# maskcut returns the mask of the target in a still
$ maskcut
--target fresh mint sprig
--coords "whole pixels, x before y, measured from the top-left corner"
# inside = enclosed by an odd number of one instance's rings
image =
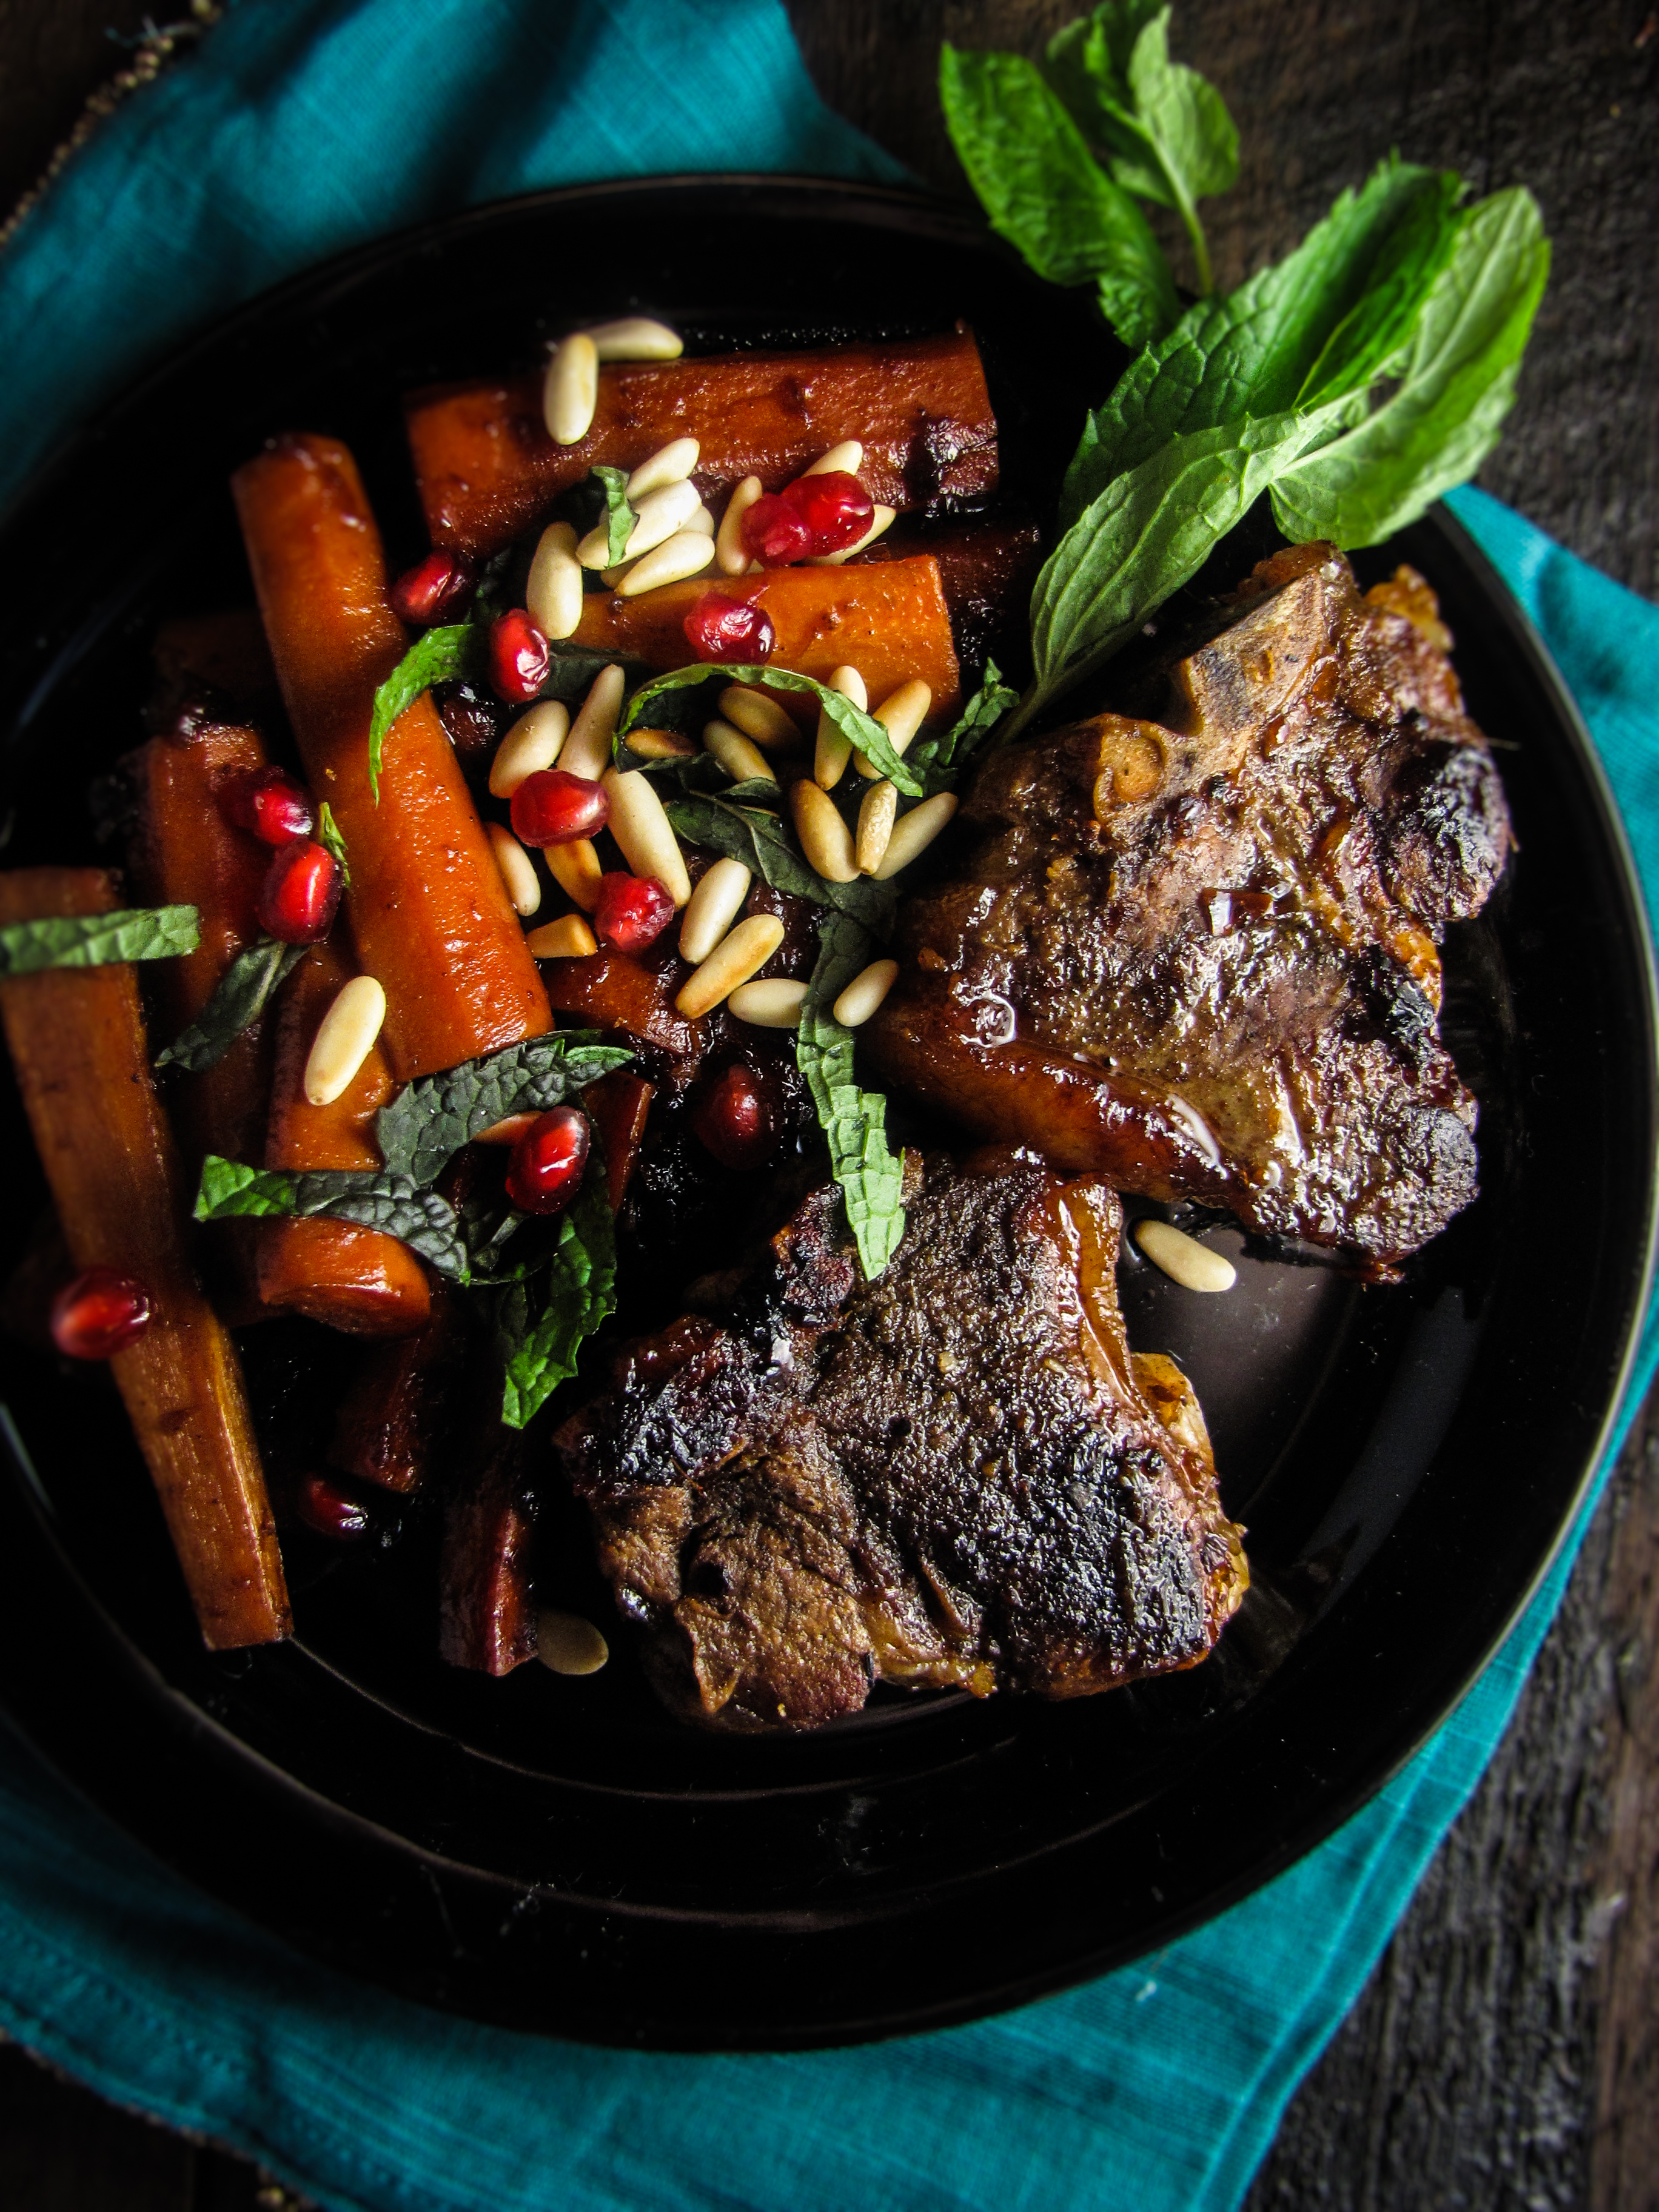
[[[546,1112],[599,1077],[632,1061],[630,1050],[598,1044],[596,1032],[567,1030],[545,1034],[405,1086],[376,1116],[376,1134],[386,1168],[425,1186],[435,1181],[457,1152],[483,1131],[520,1112]]]
[[[622,562],[638,518],[626,494],[629,471],[605,465],[595,465],[590,473],[598,480],[605,496],[605,508],[607,566],[615,567]]]
[[[719,679],[724,684],[758,684],[811,696],[855,748],[866,755],[879,775],[890,779],[899,791],[911,797],[922,796],[922,784],[893,747],[884,726],[842,694],[810,677],[761,664],[750,665],[704,663],[690,665],[657,677],[641,685],[628,701],[619,721],[617,740],[618,757],[629,731],[648,720],[647,710],[657,702],[678,691]]]
[[[560,1221],[559,1234],[544,1270],[508,1283],[496,1295],[494,1334],[504,1375],[501,1419],[507,1427],[524,1428],[558,1385],[575,1374],[580,1345],[615,1310],[616,1261],[614,1224],[601,1169],[595,1163],[580,1194]]]
[[[821,925],[819,957],[803,1005],[796,1042],[797,1066],[811,1088],[866,1278],[872,1281],[883,1272],[902,1240],[906,1218],[902,1203],[903,1155],[893,1156],[886,1140],[884,1096],[860,1090],[856,1082],[853,1032],[835,1020],[831,1008],[842,989],[868,963],[873,946],[860,924],[846,915],[833,915]]]
[[[244,1030],[258,1019],[281,984],[310,948],[263,937],[234,957],[201,1012],[154,1060],[157,1070],[171,1065],[190,1073],[203,1072],[218,1064]]]
[[[58,969],[74,969],[176,957],[195,951],[200,941],[200,911],[193,905],[169,905],[152,908],[123,909],[93,915],[45,917],[0,927],[0,979]]]

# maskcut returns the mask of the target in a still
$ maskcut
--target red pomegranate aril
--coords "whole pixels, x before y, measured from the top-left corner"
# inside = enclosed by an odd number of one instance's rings
[[[364,1504],[328,1476],[312,1473],[301,1480],[295,1502],[299,1518],[316,1534],[336,1540],[352,1541],[368,1533],[371,1517]]]
[[[811,526],[787,495],[761,495],[743,514],[738,530],[744,550],[767,567],[786,565],[804,558],[815,550]]]
[[[637,878],[625,872],[615,872],[602,875],[592,923],[598,937],[624,952],[638,951],[654,941],[672,918],[674,908],[671,895],[655,878]]]
[[[466,682],[453,680],[434,687],[432,696],[445,729],[459,756],[470,762],[493,750],[500,732],[500,717],[497,707]]]
[[[490,628],[489,647],[491,686],[501,698],[511,702],[526,702],[536,697],[548,673],[551,656],[548,639],[523,609],[511,610],[496,619]]]
[[[693,1132],[715,1159],[732,1170],[747,1170],[765,1166],[773,1156],[777,1143],[778,1119],[763,1084],[751,1068],[739,1060],[728,1066],[696,1102],[690,1118]]]
[[[798,517],[811,539],[806,550],[810,556],[821,556],[844,550],[865,536],[873,519],[873,501],[856,477],[847,471],[829,471],[801,477],[787,486],[780,496]]]
[[[559,1212],[570,1204],[580,1184],[591,1146],[587,1119],[575,1108],[558,1107],[538,1116],[513,1147],[504,1185],[510,1204],[521,1212],[542,1216]]]
[[[308,793],[280,768],[268,767],[243,773],[225,784],[219,795],[221,809],[228,820],[276,848],[311,836],[314,814]]]
[[[769,659],[775,646],[775,629],[765,611],[727,592],[710,591],[702,594],[685,617],[683,629],[699,660],[720,664],[760,663]]]
[[[53,1301],[50,1319],[51,1333],[58,1350],[71,1357],[89,1360],[106,1359],[132,1344],[148,1328],[152,1316],[149,1294],[142,1284],[109,1267],[95,1267],[77,1276]]]
[[[464,556],[450,551],[436,550],[399,576],[389,591],[393,609],[404,622],[416,627],[435,625],[457,617],[471,596],[475,581],[472,566]]]
[[[274,856],[255,907],[260,924],[270,936],[290,945],[317,942],[328,933],[338,906],[342,887],[341,870],[332,855],[319,843],[309,840],[285,846]]]
[[[511,799],[511,817],[514,832],[525,845],[540,848],[593,836],[607,823],[611,808],[608,795],[600,783],[555,768],[532,772],[518,787]]]

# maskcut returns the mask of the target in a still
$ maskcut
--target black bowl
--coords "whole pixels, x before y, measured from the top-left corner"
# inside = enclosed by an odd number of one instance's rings
[[[1212,1661],[1195,1671],[1073,1705],[879,1692],[861,1717],[803,1738],[722,1741],[680,1727],[652,1701],[629,1650],[582,1682],[526,1668],[502,1683],[445,1670],[434,1658],[431,1557],[417,1537],[377,1555],[331,1553],[298,1534],[289,1545],[299,1632],[290,1645],[216,1657],[201,1650],[154,1501],[112,1390],[10,1346],[0,1354],[11,1479],[0,1480],[0,1694],[41,1750],[135,1834],[203,1885],[331,1964],[480,2019],[588,2039],[693,2048],[809,2046],[939,2026],[1037,1996],[1161,1944],[1261,1883],[1330,1832],[1407,1759],[1460,1698],[1534,1591],[1585,1491],[1617,1401],[1649,1282],[1654,1182],[1653,987],[1640,902],[1620,830],[1586,736],[1540,643],[1468,536],[1443,513],[1358,562],[1365,580],[1410,558],[1440,591],[1474,714],[1498,739],[1522,850],[1485,915],[1449,935],[1445,1033],[1481,1103],[1482,1196],[1395,1287],[1363,1289],[1334,1267],[1266,1261],[1218,1229],[1243,1279],[1231,1297],[1195,1300],[1131,1260],[1121,1283],[1133,1341],[1181,1356],[1211,1417],[1229,1510],[1249,1523],[1254,1588]],[[1081,294],[1048,289],[958,216],[892,191],[766,178],[599,186],[514,201],[379,243],[265,296],[185,349],[61,457],[0,534],[0,710],[12,861],[92,858],[87,787],[137,736],[149,629],[159,613],[247,598],[225,478],[271,431],[305,427],[347,437],[362,460],[396,558],[421,544],[395,400],[410,385],[533,360],[546,330],[637,307],[664,314],[699,345],[922,331],[969,319],[983,343],[1014,494],[1048,503],[1086,404],[1108,390],[1120,358]],[[553,1595],[602,1603],[577,1530],[548,1565]],[[247,1340],[264,1388],[321,1342],[269,1328]],[[6,1231],[20,1245],[41,1187],[19,1167]],[[32,1159],[16,1099],[0,1103],[15,1159]]]

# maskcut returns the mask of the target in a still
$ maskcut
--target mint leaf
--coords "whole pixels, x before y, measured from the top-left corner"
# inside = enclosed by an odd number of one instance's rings
[[[482,1132],[516,1112],[545,1112],[598,1077],[632,1061],[631,1050],[597,1044],[594,1031],[549,1032],[406,1086],[376,1115],[376,1133],[387,1171],[422,1186],[434,1182],[455,1153]]]
[[[982,744],[1006,713],[1017,704],[1018,694],[1002,684],[996,664],[988,659],[981,684],[964,707],[956,723],[945,733],[915,744],[907,757],[923,781],[927,796],[951,788],[971,754]]]
[[[637,518],[627,495],[628,471],[605,465],[594,465],[590,473],[599,480],[605,494],[607,528],[607,565],[614,567],[623,560]]]
[[[340,869],[343,889],[349,890],[352,883],[345,841],[328,802],[325,799],[319,806],[316,839],[335,860]]]
[[[367,1170],[292,1171],[252,1169],[210,1153],[204,1161],[193,1215],[203,1221],[241,1218],[331,1218],[391,1235],[408,1245],[441,1273],[465,1285],[470,1275],[468,1255],[454,1209],[434,1191],[418,1189],[408,1176]]]
[[[82,917],[46,917],[0,927],[0,978],[57,969],[72,969],[175,957],[196,951],[200,941],[199,910],[192,905],[170,905],[153,908],[124,909]]]
[[[386,736],[398,719],[418,697],[438,682],[483,674],[488,623],[484,619],[436,627],[423,632],[375,692],[369,735],[368,770],[371,791],[378,805],[378,786]]]
[[[834,1178],[840,1186],[865,1276],[872,1281],[883,1272],[902,1239],[906,1218],[902,1200],[903,1156],[893,1157],[886,1141],[884,1096],[860,1090],[855,1080],[853,1032],[836,1022],[830,1010],[842,990],[868,963],[873,946],[863,928],[849,917],[837,916],[821,925],[819,955],[797,1030],[796,1065],[808,1082],[830,1146]]]
[[[813,696],[855,748],[864,752],[880,775],[890,779],[901,792],[920,798],[923,787],[894,750],[884,726],[840,693],[811,678],[790,671],[761,665],[695,664],[665,673],[645,684],[629,699],[619,721],[617,741],[618,757],[628,732],[646,719],[646,708],[665,695],[718,678],[726,684],[762,684]]]
[[[501,1419],[507,1427],[524,1428],[559,1384],[576,1373],[580,1346],[616,1309],[614,1225],[601,1172],[594,1170],[560,1224],[559,1235],[544,1275],[512,1282],[499,1296],[495,1311],[495,1341],[505,1369]]]
[[[738,860],[773,888],[848,914],[884,939],[890,933],[896,896],[895,886],[860,877],[848,884],[833,884],[820,877],[800,854],[790,827],[774,813],[733,803],[726,795],[690,794],[665,802],[665,810],[676,833],[687,842]]]
[[[154,1060],[156,1069],[173,1065],[189,1072],[203,1072],[218,1064],[239,1036],[258,1018],[277,988],[309,949],[302,945],[289,945],[265,936],[235,955],[198,1017]]]

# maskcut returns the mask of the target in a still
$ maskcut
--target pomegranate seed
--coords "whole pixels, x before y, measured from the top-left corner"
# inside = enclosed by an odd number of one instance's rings
[[[337,1540],[355,1540],[368,1533],[371,1522],[367,1508],[337,1482],[323,1474],[311,1474],[301,1479],[295,1502],[299,1518],[317,1534]]]
[[[500,732],[498,708],[470,684],[456,679],[434,687],[433,696],[445,729],[459,755],[470,761],[493,749]]]
[[[776,1149],[780,1119],[760,1078],[741,1060],[730,1065],[699,1099],[690,1117],[694,1133],[718,1162],[734,1170],[752,1170],[766,1165]]]
[[[626,953],[641,950],[653,942],[672,919],[673,902],[666,889],[654,878],[637,878],[625,872],[613,872],[602,874],[592,921],[596,935]]]
[[[738,527],[743,550],[768,567],[780,566],[800,560],[814,550],[811,525],[786,495],[762,494],[744,513]]]
[[[256,911],[261,925],[270,936],[289,944],[313,944],[326,935],[334,920],[342,890],[341,870],[332,855],[320,844],[308,840],[283,847],[273,859],[257,901]]]
[[[221,810],[228,820],[270,846],[278,848],[310,836],[314,823],[310,795],[280,768],[269,767],[240,774],[229,781],[218,793]]]
[[[489,647],[491,684],[500,697],[511,702],[526,702],[536,697],[548,673],[551,655],[547,638],[524,609],[514,609],[498,617],[491,626]]]
[[[144,1333],[152,1319],[149,1294],[142,1284],[108,1267],[94,1267],[78,1276],[54,1299],[50,1317],[51,1333],[59,1350],[70,1357],[89,1360],[104,1359],[125,1348]]]
[[[769,659],[775,646],[775,629],[764,610],[724,591],[704,592],[684,618],[684,627],[687,638],[700,660],[721,664],[758,663]]]
[[[807,551],[816,556],[844,550],[866,534],[873,519],[873,501],[856,477],[847,471],[830,471],[802,477],[786,487],[781,496],[805,526],[811,539]]]
[[[607,823],[610,812],[609,797],[599,782],[554,768],[532,772],[518,786],[511,799],[511,818],[514,834],[526,845],[544,847],[591,837]]]
[[[434,550],[420,562],[403,574],[391,587],[390,597],[394,610],[403,621],[415,627],[441,624],[459,614],[472,594],[475,579],[471,563],[463,556],[449,551]]]
[[[576,1195],[590,1151],[590,1134],[586,1117],[575,1108],[562,1106],[540,1115],[514,1146],[504,1185],[510,1203],[521,1212],[543,1215],[561,1212]]]

